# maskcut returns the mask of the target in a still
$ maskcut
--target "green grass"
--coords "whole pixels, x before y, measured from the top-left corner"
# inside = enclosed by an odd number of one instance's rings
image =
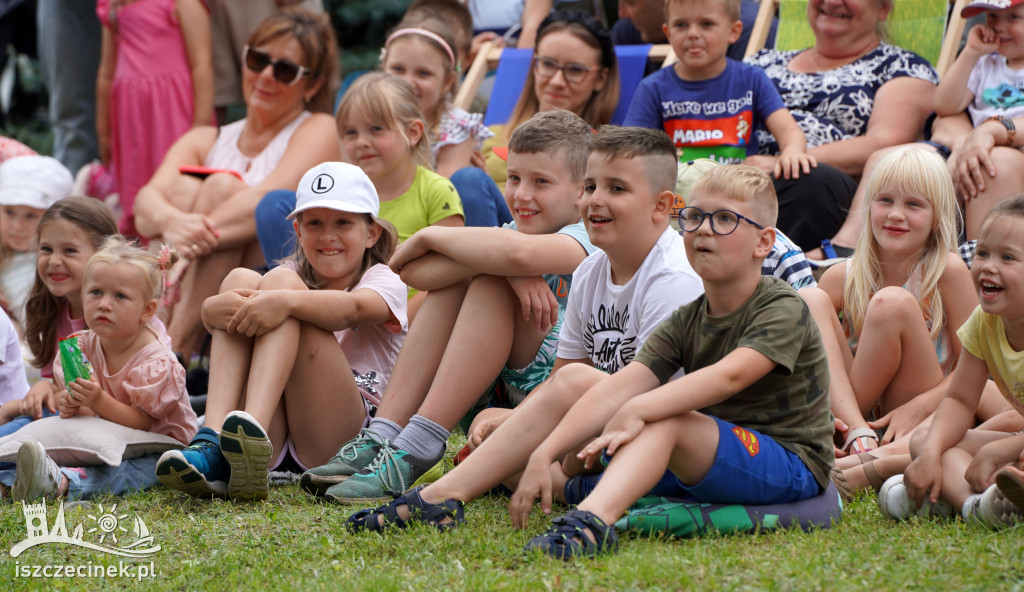
[[[504,498],[488,497],[467,506],[468,525],[445,535],[421,525],[404,532],[349,534],[344,527],[348,508],[321,504],[291,485],[273,489],[268,502],[252,503],[195,500],[160,487],[125,499],[102,498],[66,511],[68,529],[89,519],[117,503],[117,513],[143,517],[161,550],[151,558],[158,576],[140,583],[122,579],[90,580],[13,580],[15,564],[118,564],[116,557],[73,546],[52,544],[36,546],[13,560],[6,552],[26,535],[20,505],[0,506],[0,548],[6,557],[0,563],[0,589],[80,589],[236,590],[240,589],[363,590],[613,590],[632,589],[771,590],[1024,590],[1024,527],[995,532],[957,521],[914,520],[895,524],[880,517],[872,495],[850,503],[842,521],[829,530],[806,533],[798,530],[734,536],[711,535],[685,541],[624,536],[617,555],[568,563],[522,554],[521,547],[548,524],[538,510],[527,533],[510,527]],[[57,511],[51,502],[47,518],[52,523]]]

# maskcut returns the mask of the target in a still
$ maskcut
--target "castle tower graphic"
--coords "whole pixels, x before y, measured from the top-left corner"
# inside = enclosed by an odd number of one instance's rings
[[[49,534],[47,529],[46,516],[46,507],[45,502],[37,504],[28,505],[23,502],[23,512],[26,525],[27,538],[31,539],[36,538],[45,537]]]

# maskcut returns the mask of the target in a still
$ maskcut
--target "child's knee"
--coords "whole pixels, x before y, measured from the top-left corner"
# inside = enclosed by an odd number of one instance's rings
[[[258,273],[250,269],[244,268],[236,268],[227,274],[221,284],[220,289],[221,293],[236,289],[255,289],[259,287],[262,276]]]
[[[915,296],[910,292],[900,287],[890,286],[878,291],[869,301],[865,317],[865,321],[871,320],[885,322],[893,321],[897,322],[911,318],[920,319],[920,307]]]
[[[279,266],[269,271],[262,276],[258,285],[259,289],[309,289],[295,270]]]
[[[594,384],[607,375],[600,370],[584,364],[569,364],[562,367],[549,378],[545,388],[540,389],[545,398],[555,398],[571,402],[577,400]]]

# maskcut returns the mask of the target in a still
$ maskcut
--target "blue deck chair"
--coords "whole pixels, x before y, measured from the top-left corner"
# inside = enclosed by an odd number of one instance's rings
[[[467,108],[487,72],[493,65],[497,65],[494,84],[484,121],[485,126],[507,122],[517,102],[531,66],[532,49],[494,49],[489,45],[484,46],[474,62],[455,100],[457,106]],[[619,68],[620,100],[611,122],[617,124],[623,121],[637,87],[644,74],[648,59],[671,61],[674,56],[669,45],[633,45],[615,47]]]

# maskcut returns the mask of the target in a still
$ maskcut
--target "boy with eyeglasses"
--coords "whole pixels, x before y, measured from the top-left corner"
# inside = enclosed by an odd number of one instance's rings
[[[798,178],[801,173],[808,174],[817,161],[806,153],[806,138],[783,103],[777,90],[763,70],[726,57],[729,45],[738,38],[742,30],[740,0],[666,0],[663,29],[678,60],[671,68],[664,68],[642,80],[629,107],[624,125],[662,129],[673,139],[681,161],[708,158],[723,164],[735,164],[746,160],[778,178]],[[759,143],[754,133],[762,123],[776,139],[781,151],[779,158],[757,157]]]
[[[610,551],[617,545],[613,524],[634,502],[661,481],[660,494],[707,503],[762,505],[796,502],[819,495],[827,487],[829,470],[834,461],[832,443],[833,421],[829,410],[827,361],[818,329],[801,298],[782,280],[762,276],[760,265],[774,243],[777,200],[771,180],[763,171],[747,166],[718,167],[704,174],[693,188],[690,204],[679,212],[687,257],[704,282],[705,294],[677,310],[648,337],[634,360],[626,368],[591,387],[548,439],[558,438],[563,426],[572,426],[594,406],[613,397],[627,400],[604,425],[603,433],[585,446],[578,456],[588,467],[605,460],[608,465],[594,490],[573,510],[555,520],[553,526],[526,546],[564,559]],[[688,374],[669,381],[684,366]]]

